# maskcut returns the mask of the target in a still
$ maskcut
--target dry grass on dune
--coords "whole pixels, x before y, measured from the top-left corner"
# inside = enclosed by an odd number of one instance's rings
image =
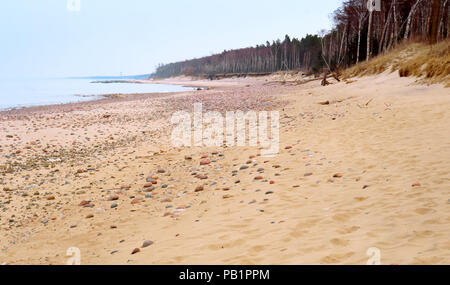
[[[446,87],[450,87],[450,40],[446,40],[431,46],[424,43],[406,43],[398,46],[390,52],[377,56],[367,62],[362,62],[354,66],[349,68],[343,72],[344,79],[352,77],[377,74],[381,73],[390,68],[392,72],[398,71],[400,77],[405,77],[412,76],[419,77],[424,83],[444,83]]]

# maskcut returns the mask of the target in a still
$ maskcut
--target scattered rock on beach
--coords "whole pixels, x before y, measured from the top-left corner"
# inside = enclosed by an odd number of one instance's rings
[[[154,242],[150,240],[147,240],[143,242],[142,248],[145,248],[153,244]]]

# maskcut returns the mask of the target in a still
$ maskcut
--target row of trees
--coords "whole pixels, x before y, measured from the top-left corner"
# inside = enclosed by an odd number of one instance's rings
[[[291,40],[287,34],[283,42],[279,40],[254,47],[225,51],[221,53],[206,57],[174,63],[159,66],[154,76],[159,77],[167,77],[181,75],[207,75],[233,73],[272,72],[283,70],[289,70],[301,68],[310,69],[318,69],[322,64],[320,38],[316,35],[308,35],[304,38],[300,40],[294,38]]]
[[[318,72],[323,66],[331,71],[349,66],[391,49],[401,42],[410,39],[425,41],[432,43],[448,37],[449,23],[448,19],[449,9],[449,0],[347,0],[333,13],[334,27],[331,31],[321,30],[318,35],[308,35],[300,40],[286,36],[283,42],[279,40],[254,47],[227,51],[211,56],[158,66],[153,76],[158,77],[167,77],[181,75],[208,75],[228,73],[275,72],[275,71],[300,69],[306,71]]]
[[[363,60],[368,60],[373,56],[389,50],[396,46],[400,42],[411,39],[418,41],[427,41],[434,43],[448,37],[448,28],[449,0],[362,0],[347,0],[333,15],[335,26],[329,33],[322,32],[322,55],[325,62],[329,64],[331,68],[345,67]],[[368,5],[372,5],[373,9],[368,9]]]

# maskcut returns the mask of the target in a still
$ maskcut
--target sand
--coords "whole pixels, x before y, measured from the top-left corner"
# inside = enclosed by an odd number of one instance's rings
[[[193,81],[186,78],[159,82],[205,87],[210,89],[183,93],[115,96],[99,101],[0,112],[0,264],[67,264],[67,248],[80,248],[82,264],[367,264],[367,249],[375,247],[380,250],[382,264],[450,264],[450,90],[440,85],[418,85],[410,78],[400,78],[395,74],[385,73],[377,76],[358,78],[322,87],[319,80],[296,86],[291,82],[282,85],[274,76],[250,79],[229,79],[218,81]],[[202,101],[205,110],[278,110],[280,114],[280,154],[271,158],[261,157],[259,147],[173,147],[170,143],[170,116],[177,110],[192,110],[193,103]],[[144,241],[153,241],[151,245],[142,248]],[[200,165],[200,161],[209,159],[210,164]]]

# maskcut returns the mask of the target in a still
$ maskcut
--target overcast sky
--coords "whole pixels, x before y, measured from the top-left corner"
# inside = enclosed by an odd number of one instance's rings
[[[342,4],[340,0],[211,0],[166,0],[162,1],[142,0],[80,0],[79,11],[77,11],[77,0],[3,0],[0,6],[0,78],[85,76],[96,75],[143,74],[153,72],[158,63],[166,63],[208,55],[230,49],[252,46],[274,40],[278,38],[283,39],[285,34],[298,38],[315,33],[322,29],[330,29],[332,25],[330,14]],[[75,2],[71,9],[68,8],[68,2]]]

